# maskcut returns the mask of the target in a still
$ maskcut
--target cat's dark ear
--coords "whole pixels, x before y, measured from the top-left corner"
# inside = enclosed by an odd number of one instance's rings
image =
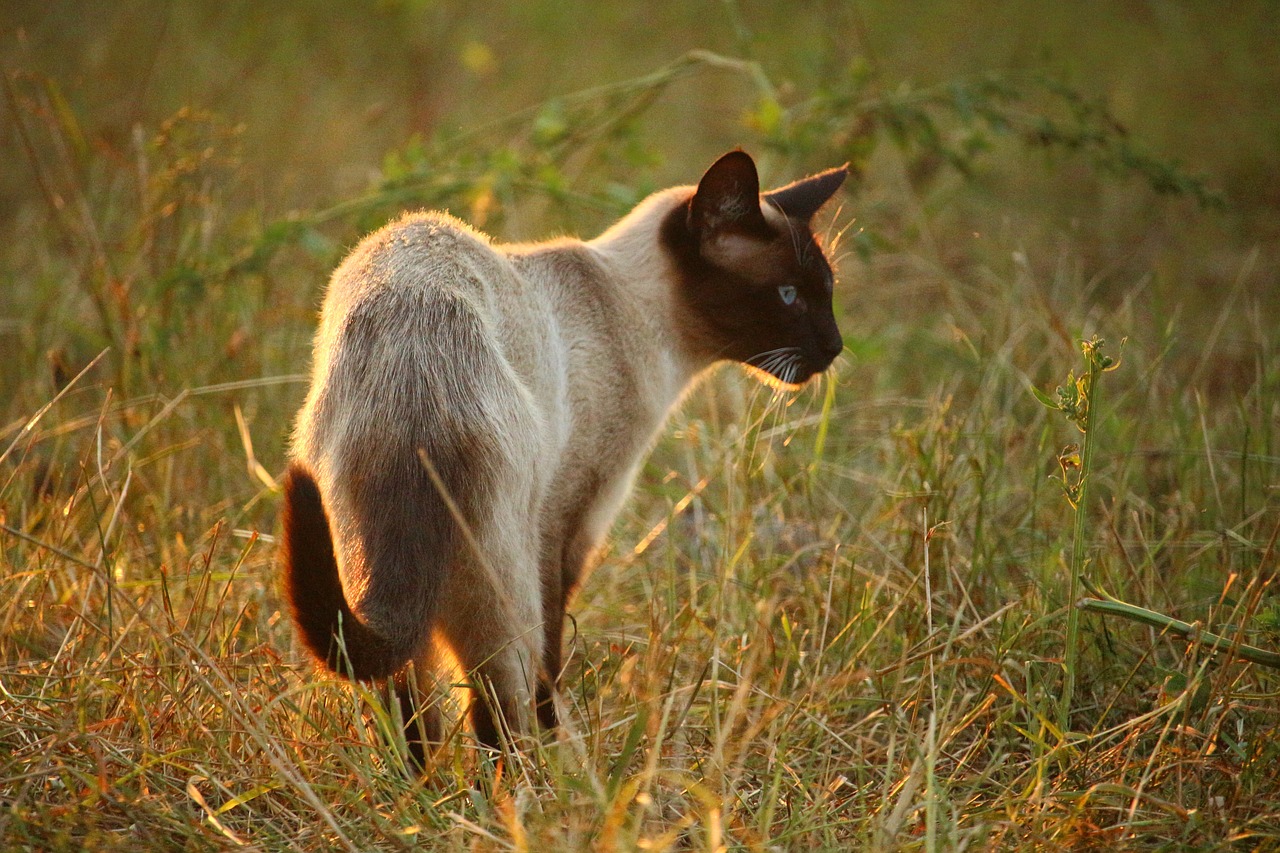
[[[767,227],[760,207],[759,180],[755,164],[750,155],[739,149],[727,153],[718,159],[703,175],[689,206],[689,224],[694,232],[702,235],[726,229],[744,232],[767,233]]]
[[[788,185],[765,194],[764,199],[790,218],[808,222],[834,194],[846,180],[848,173],[848,165],[840,166],[796,181]]]

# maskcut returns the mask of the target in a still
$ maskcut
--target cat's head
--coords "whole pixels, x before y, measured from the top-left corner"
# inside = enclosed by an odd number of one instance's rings
[[[833,271],[810,226],[811,220],[847,177],[847,167],[835,168],[761,195],[756,167],[749,154],[737,149],[724,155],[707,170],[694,192],[664,221],[662,240],[676,267],[679,319],[685,344],[696,357],[713,360],[730,359],[749,365],[785,385],[798,386],[828,367],[843,347],[832,309]]]

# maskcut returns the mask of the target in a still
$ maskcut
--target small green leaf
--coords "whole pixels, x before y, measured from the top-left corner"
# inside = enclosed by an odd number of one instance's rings
[[[569,133],[569,122],[565,114],[564,104],[558,99],[552,99],[545,103],[539,112],[533,123],[533,135],[535,143],[544,147],[549,146],[563,139]]]
[[[1050,409],[1055,410],[1060,410],[1061,406],[1048,395],[1043,392],[1033,385],[1030,389],[1032,393],[1041,404]]]
[[[745,123],[765,136],[776,136],[782,126],[784,115],[783,107],[776,98],[766,95],[760,100],[755,109],[749,112],[745,118]]]

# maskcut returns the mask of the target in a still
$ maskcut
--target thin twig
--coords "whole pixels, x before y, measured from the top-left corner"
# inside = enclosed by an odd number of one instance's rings
[[[1085,597],[1079,600],[1075,606],[1082,610],[1088,610],[1120,616],[1177,634],[1189,642],[1198,643],[1214,652],[1225,652],[1254,663],[1280,669],[1280,653],[1250,646],[1205,630],[1196,623],[1190,623],[1144,608],[1109,597],[1102,599]]]

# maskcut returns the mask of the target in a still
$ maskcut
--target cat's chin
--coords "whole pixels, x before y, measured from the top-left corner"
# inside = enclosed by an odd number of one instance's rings
[[[823,371],[813,370],[807,367],[803,368],[793,375],[789,375],[785,378],[750,364],[744,364],[748,374],[771,389],[779,391],[795,391],[801,389]]]

